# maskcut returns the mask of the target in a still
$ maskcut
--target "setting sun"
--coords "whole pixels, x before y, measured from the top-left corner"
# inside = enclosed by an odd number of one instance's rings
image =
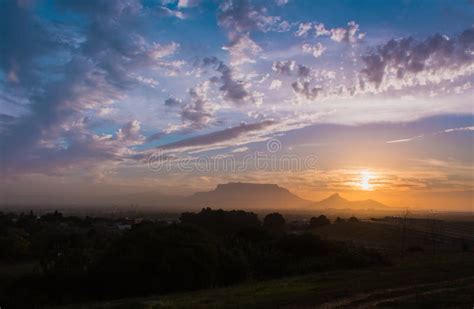
[[[361,171],[360,175],[359,186],[362,190],[369,191],[373,190],[373,185],[369,182],[374,178],[374,174],[368,171]]]

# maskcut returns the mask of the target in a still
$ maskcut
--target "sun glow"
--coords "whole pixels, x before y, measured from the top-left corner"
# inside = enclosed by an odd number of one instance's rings
[[[374,179],[374,174],[369,171],[365,170],[360,172],[359,181],[358,185],[362,190],[369,191],[373,190],[373,186],[370,182]]]

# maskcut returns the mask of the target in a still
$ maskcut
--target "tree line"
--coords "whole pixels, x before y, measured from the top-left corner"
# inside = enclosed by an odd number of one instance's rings
[[[38,217],[31,213],[18,216],[0,214],[0,258],[4,263],[35,262],[39,267],[38,271],[13,278],[0,278],[0,303],[8,307],[25,307],[62,304],[185,291],[231,285],[248,280],[258,280],[337,269],[347,269],[388,263],[386,258],[377,251],[341,242],[329,241],[311,233],[311,229],[332,223],[324,216],[314,217],[309,221],[308,230],[301,233],[293,233],[282,215],[278,213],[267,214],[261,221],[255,213],[238,210],[228,211],[205,208],[197,213],[184,212],[176,223],[154,222],[145,220],[125,232],[110,228],[112,221],[102,218],[63,217],[61,213],[55,212]]]

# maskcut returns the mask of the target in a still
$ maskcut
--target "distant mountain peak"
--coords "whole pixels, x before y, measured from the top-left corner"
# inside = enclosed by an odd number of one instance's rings
[[[345,202],[349,201],[344,198],[338,193],[334,193],[322,201],[339,202]]]
[[[335,193],[324,199],[318,202],[314,203],[314,206],[325,208],[347,209],[351,208],[356,209],[381,209],[388,208],[387,206],[381,203],[371,199],[364,200],[358,201],[351,201],[344,198],[338,193]]]

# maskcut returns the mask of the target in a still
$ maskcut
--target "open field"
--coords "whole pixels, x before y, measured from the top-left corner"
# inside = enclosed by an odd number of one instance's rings
[[[462,246],[465,245],[472,247],[474,244],[474,224],[471,222],[439,222],[432,226],[423,222],[410,222],[403,226],[399,222],[379,221],[364,221],[354,223],[350,222],[346,222],[342,224],[332,224],[316,228],[312,232],[324,238],[354,243],[382,250],[391,253],[400,253],[413,248],[418,248],[428,253],[439,252],[458,252],[462,250]]]
[[[408,258],[398,262],[393,266],[372,268],[361,270],[328,272],[296,277],[245,284],[232,287],[193,292],[143,298],[127,299],[108,302],[69,306],[63,308],[313,308],[319,306],[326,308],[345,307],[349,308],[383,306],[393,305],[398,306],[430,306],[434,304],[444,307],[459,308],[471,308],[474,303],[474,253],[459,253],[455,254],[433,256],[429,255]]]
[[[0,283],[7,280],[11,280],[13,278],[18,278],[26,274],[36,273],[40,271],[39,264],[32,262],[23,262],[19,263],[0,263]]]
[[[442,221],[433,223],[428,221],[422,221],[420,222],[409,222],[406,226],[407,229],[413,231],[423,232],[427,234],[436,234],[445,238],[460,239],[465,239],[470,241],[474,241],[474,224],[472,221],[460,222]],[[398,222],[386,221],[373,221],[373,223],[385,224],[400,227],[400,224]]]

